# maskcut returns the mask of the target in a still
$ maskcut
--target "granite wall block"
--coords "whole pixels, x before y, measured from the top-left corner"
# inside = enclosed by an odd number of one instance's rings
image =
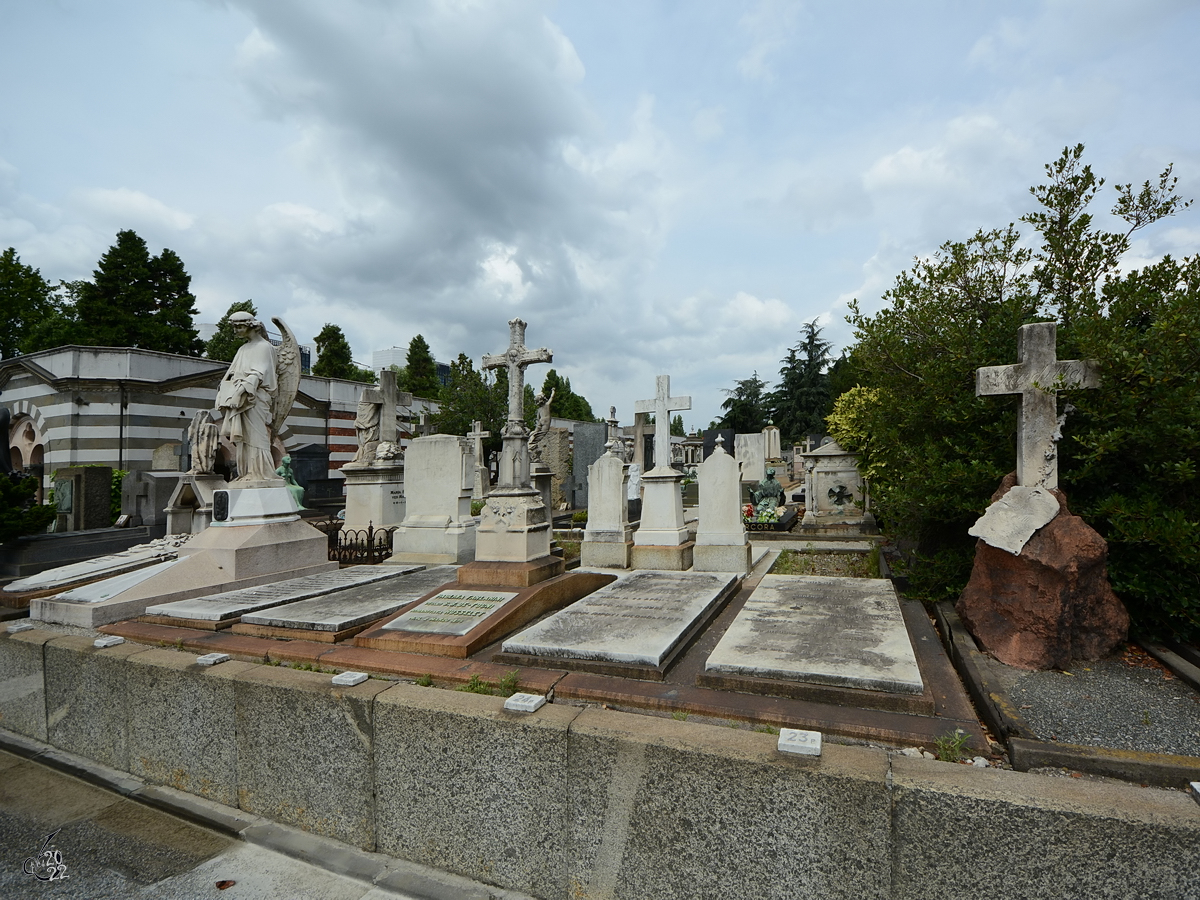
[[[1101,784],[1000,770],[980,770],[959,765],[894,756],[895,900],[935,900],[996,895],[1063,900],[1101,900],[1136,896],[1140,900],[1176,900],[1200,896],[1200,809],[1184,792],[1172,793],[1126,784]]]
[[[0,630],[0,727],[42,741],[47,740],[43,645],[57,635],[51,632],[35,630],[11,635]]]
[[[156,649],[129,658],[127,669],[129,772],[152,783],[165,785],[234,807],[238,804],[238,778],[234,678],[257,668],[253,663],[231,661],[209,668],[196,664],[196,655]]]
[[[565,835],[568,812],[567,764],[568,728],[580,709],[550,704],[531,714],[505,712],[502,698],[398,684],[377,697],[375,736],[379,850],[413,861],[541,897],[566,897]]]
[[[694,900],[698,898],[752,897],[769,900],[806,896],[829,898],[888,898],[890,887],[889,793],[886,786],[887,756],[883,751],[827,744],[820,759],[785,758],[776,753],[776,736],[709,727],[601,710],[586,710],[572,724],[570,739],[571,835],[568,896],[625,898],[629,900]]]
[[[375,787],[372,774],[373,697],[390,684],[376,678],[352,687],[333,686],[329,675],[278,667],[257,665],[234,676],[238,772],[238,804],[240,809],[371,850],[375,844]]]
[[[94,648],[92,637],[70,635],[52,639],[45,644],[45,686],[48,742],[61,749],[81,755],[122,771],[129,771],[127,728],[127,705],[131,699],[126,689],[127,658],[147,651],[143,645],[128,643],[102,649]]]

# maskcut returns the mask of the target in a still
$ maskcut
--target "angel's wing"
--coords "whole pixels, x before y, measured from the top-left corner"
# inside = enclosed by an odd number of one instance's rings
[[[294,404],[301,376],[301,366],[299,346],[294,334],[280,318],[272,316],[272,321],[279,330],[283,340],[277,351],[276,373],[278,386],[272,411],[272,433],[278,434]]]

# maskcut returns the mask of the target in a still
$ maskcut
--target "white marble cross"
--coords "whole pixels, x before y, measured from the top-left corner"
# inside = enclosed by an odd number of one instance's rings
[[[635,413],[651,413],[655,415],[655,468],[669,467],[671,459],[670,424],[670,412],[674,411],[691,410],[691,396],[677,397],[670,397],[670,375],[661,375],[656,377],[656,397],[651,400],[636,401],[635,406]]]
[[[514,425],[521,426],[524,419],[524,368],[535,363],[548,363],[553,361],[552,350],[541,348],[530,351],[524,345],[526,323],[517,317],[509,321],[510,331],[510,346],[503,354],[492,354],[484,355],[482,363],[484,369],[507,368],[509,385],[509,405],[507,434]]]
[[[472,431],[465,436],[474,440],[474,446],[476,461],[476,465],[484,465],[483,454],[483,439],[487,438],[491,436],[491,432],[482,429],[482,422],[477,420],[472,423]]]
[[[1078,388],[1098,388],[1100,384],[1098,362],[1090,360],[1056,360],[1056,325],[1052,323],[1036,323],[1021,326],[1018,335],[1018,365],[985,367],[977,369],[976,396],[1018,393],[1023,396],[1018,416],[1017,484],[1025,486],[1053,489],[1058,487],[1057,442],[1061,437],[1061,423],[1057,416],[1057,391]]]

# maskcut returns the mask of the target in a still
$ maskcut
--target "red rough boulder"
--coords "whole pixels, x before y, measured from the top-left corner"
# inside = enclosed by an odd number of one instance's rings
[[[1033,535],[1017,556],[979,540],[971,577],[956,606],[957,613],[983,649],[1005,664],[1025,669],[1067,668],[1074,659],[1093,660],[1103,656],[1128,637],[1129,614],[1110,586],[1106,572],[1107,545],[1103,538],[1080,518],[1070,514],[1065,497],[1058,489],[1051,491],[1060,503],[1060,514]],[[999,500],[1016,482],[1015,472],[1005,477],[991,501]]]

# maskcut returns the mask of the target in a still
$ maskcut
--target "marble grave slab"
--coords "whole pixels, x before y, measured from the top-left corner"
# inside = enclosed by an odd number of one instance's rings
[[[894,587],[888,579],[768,575],[764,577],[706,661],[705,674],[795,681],[877,691],[919,694],[925,690]]]
[[[260,586],[213,594],[206,596],[147,607],[146,615],[159,617],[210,622],[224,621],[263,609],[311,598],[352,587],[373,583],[424,569],[423,565],[416,564],[405,567],[354,566]]]
[[[261,634],[261,628],[332,634],[339,634],[385,617],[433,590],[455,579],[458,566],[447,565],[426,568],[397,578],[375,582],[242,615],[241,623],[232,629],[238,633]]]
[[[511,599],[518,596],[518,592],[467,590],[450,589],[437,594],[383,626],[385,630],[407,631],[428,634],[465,635],[477,624]]]
[[[645,570],[626,575],[503,642],[503,653],[554,661],[576,660],[612,664],[613,671],[624,665],[662,672],[672,662],[674,654],[698,628],[703,626],[741,582],[737,575],[722,573],[665,572]],[[577,667],[606,671],[604,667]]]

